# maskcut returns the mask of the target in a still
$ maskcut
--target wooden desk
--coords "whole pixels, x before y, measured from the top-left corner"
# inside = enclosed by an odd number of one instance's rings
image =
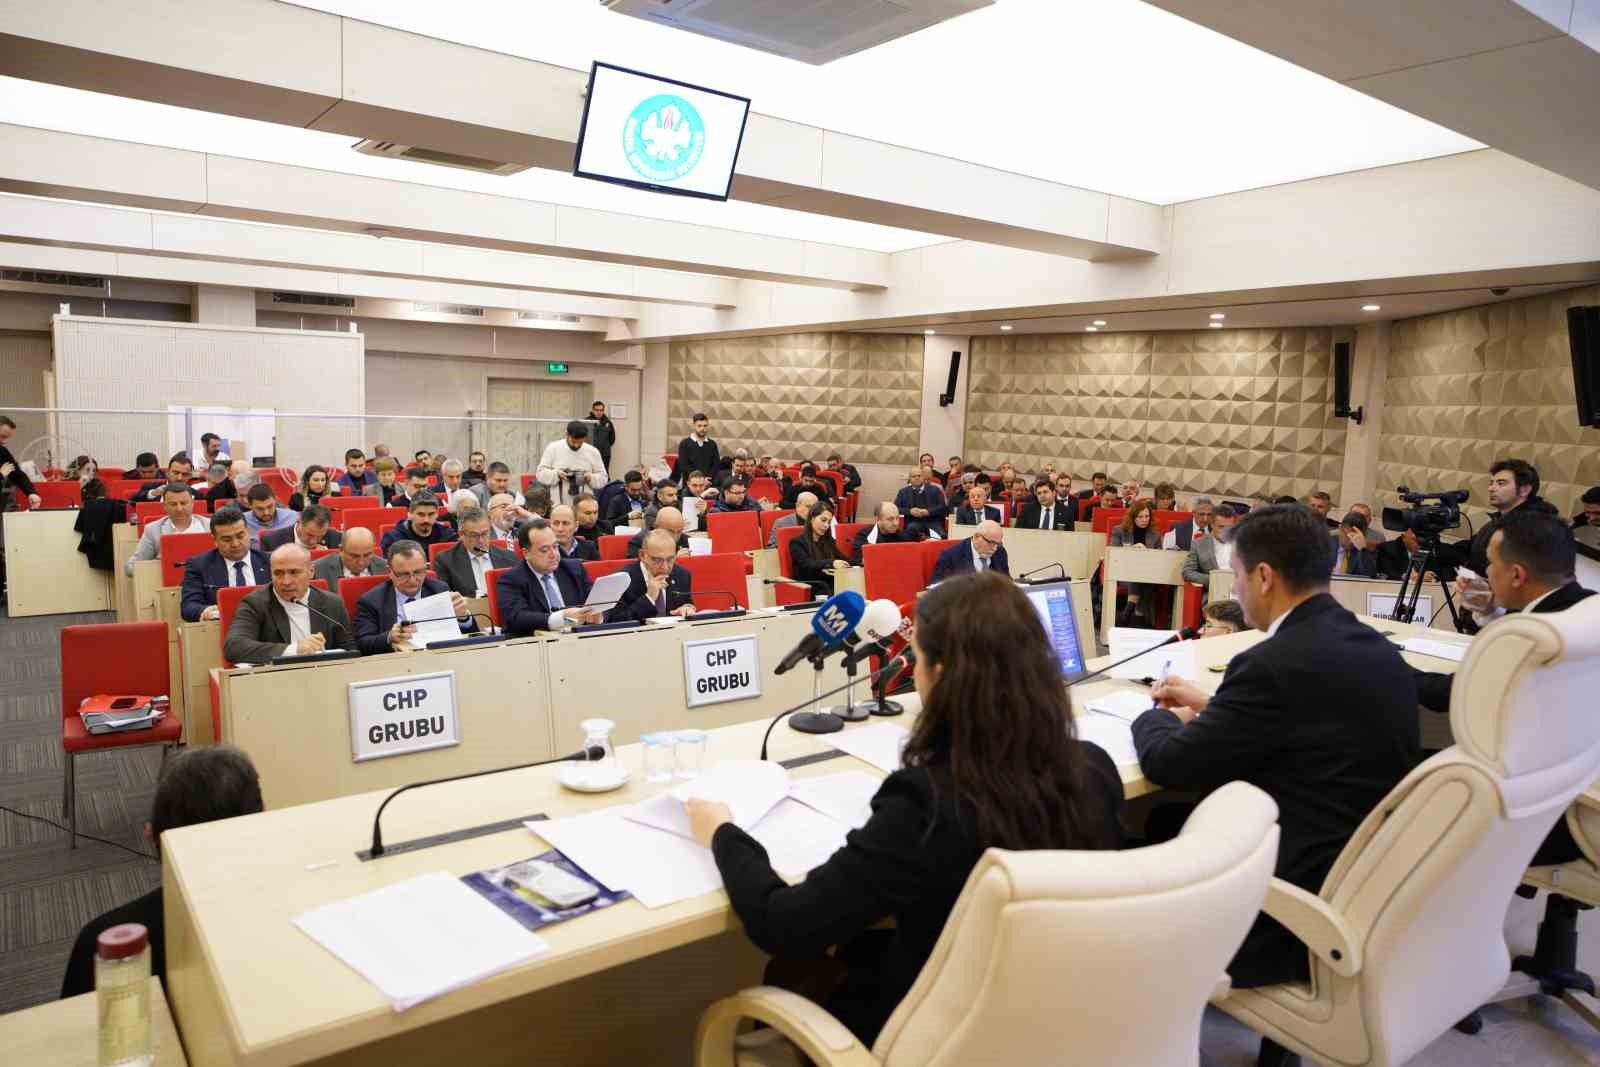
[[[1120,582],[1170,585],[1175,587],[1171,609],[1176,628],[1181,625],[1187,589],[1181,570],[1188,554],[1183,552],[1133,547],[1113,547],[1106,550],[1102,598],[1102,625],[1101,640],[1109,644],[1110,632],[1116,620],[1116,584]]]
[[[214,620],[194,623],[181,622],[175,628],[182,683],[180,687],[185,701],[184,742],[192,746],[203,746],[217,743],[213,731],[209,687],[209,671],[222,666],[220,622]]]
[[[858,566],[853,566],[842,570],[836,570],[833,574],[833,590],[835,594],[847,590],[852,590],[865,597],[865,582],[864,569]]]
[[[1106,538],[1087,529],[1087,524],[1083,524],[1071,531],[1046,531],[1034,529],[1009,527],[1004,530],[1004,544],[1008,558],[1010,572],[1014,576],[1049,567],[1057,563],[1064,566],[1068,579],[1090,578],[1103,556]],[[949,537],[956,540],[969,538],[976,532],[976,526],[951,525]]]
[[[1360,615],[1375,614],[1374,608],[1382,606],[1374,602],[1374,598],[1388,598],[1390,605],[1399,592],[1400,581],[1394,580],[1339,576],[1335,575],[1330,582],[1330,592],[1343,606]],[[1455,624],[1443,610],[1445,606],[1442,587],[1436,579],[1431,579],[1423,584],[1420,597],[1431,597],[1431,611],[1423,613],[1423,600],[1418,601],[1418,622],[1429,625],[1434,629],[1456,632]],[[1392,608],[1386,607],[1381,616],[1386,617]]]
[[[361,864],[352,853],[369,845],[372,818],[388,791],[376,791],[218,823],[185,827],[162,835],[169,987],[188,1050],[198,1063],[272,1065],[325,1061],[358,1066],[370,1064],[525,1064],[532,1048],[549,1063],[688,1063],[695,1024],[708,1002],[759,979],[761,958],[745,941],[721,891],[651,911],[632,901],[541,931],[552,951],[521,967],[397,1014],[373,987],[291,926],[291,918],[309,909],[435,870],[461,875],[536,854],[548,845],[521,827]],[[636,774],[624,789],[597,797],[571,793],[558,787],[552,766],[436,786],[396,801],[385,813],[385,839],[396,842],[538,813],[560,817],[645,799],[661,787]],[[709,731],[707,761],[754,757],[768,722],[762,719]],[[1198,665],[1217,665],[1263,638],[1254,631],[1198,642]],[[781,760],[827,750],[823,739],[780,727],[772,733],[771,756]],[[848,757],[795,768],[796,777],[875,769]],[[1153,791],[1136,764],[1119,768],[1128,797]],[[1104,678],[1073,691],[1079,708],[1096,693],[1135,684]],[[639,745],[623,745],[618,757],[638,772]],[[900,698],[908,712],[897,722],[910,726],[919,707],[912,695]],[[1214,689],[1222,676],[1205,671],[1198,684]],[[1454,667],[1447,661],[1423,661],[1436,670]],[[1399,634],[1416,629],[1385,622]]]
[[[1231,598],[1233,594],[1234,576],[1231,569],[1220,569],[1209,572],[1206,603]]]
[[[158,616],[156,598],[161,589],[168,588],[163,585],[160,559],[134,562],[132,576],[130,580],[132,607],[135,621],[154,621]],[[179,593],[181,602],[181,586],[172,588]]]
[[[87,557],[76,550],[81,537],[73,529],[79,513],[76,509],[3,512],[8,603],[7,612],[12,618],[54,614],[108,611],[114,608],[112,575],[89,567]]]
[[[132,578],[125,571],[126,563],[138,546],[142,528],[128,522],[113,527],[113,588],[118,622],[138,621],[133,596]]]
[[[98,1024],[96,996],[93,992],[0,1016],[0,1048],[5,1048],[6,1062],[31,1067],[96,1067],[98,1060]],[[150,978],[154,1067],[186,1067],[187,1063],[159,978]]]

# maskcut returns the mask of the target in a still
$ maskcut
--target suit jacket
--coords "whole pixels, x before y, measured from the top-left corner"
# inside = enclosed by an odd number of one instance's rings
[[[1213,535],[1191,542],[1191,547],[1182,569],[1182,576],[1186,582],[1206,586],[1209,581],[1209,572],[1218,569],[1216,554],[1217,541]]]
[[[1336,576],[1343,574],[1350,576],[1373,578],[1377,577],[1377,564],[1376,549],[1368,548],[1353,550],[1339,537],[1340,531],[1336,528],[1331,535],[1335,548],[1335,562],[1332,574]],[[1341,548],[1349,559],[1349,571],[1339,570],[1339,552]]]
[[[869,543],[868,539],[876,527],[875,522],[856,532],[852,542],[852,561],[860,565],[864,546]],[[880,532],[876,540],[870,543],[879,544],[909,543],[915,540],[902,529],[886,535]]]
[[[792,574],[795,580],[808,583],[814,592],[830,596],[833,591],[833,562],[844,557],[840,555],[827,555],[814,552],[803,534],[790,540],[789,547]],[[837,553],[837,543],[830,537],[834,547]]]
[[[433,559],[431,567],[450,590],[468,598],[477,597],[475,577],[470,559],[463,545],[458,543],[440,553]],[[490,564],[492,569],[516,567],[520,561],[513,551],[491,544],[488,549]]]
[[[199,621],[201,614],[206,607],[217,604],[217,589],[231,585],[231,566],[216,548],[189,558],[186,562],[181,587],[181,614],[183,619],[190,622]],[[270,567],[268,555],[255,548],[251,548],[247,559],[246,573],[252,577],[252,584],[265,586],[270,580]]]
[[[830,482],[819,478],[814,485],[808,488],[799,482],[795,482],[785,487],[780,503],[781,508],[792,508],[796,506],[796,501],[801,493],[810,492],[821,500],[833,501],[833,488]]]
[[[1171,529],[1174,535],[1176,548],[1188,552],[1194,544],[1195,523],[1192,518],[1175,524]]]
[[[1454,675],[1450,674],[1420,671],[1413,668],[1418,694],[1418,703],[1435,712],[1448,713]],[[1575,582],[1570,582],[1549,594],[1532,609],[1532,613],[1539,614],[1561,612],[1596,593]]]
[[[650,522],[645,528],[635,531],[631,537],[626,547],[626,557],[632,559],[637,559],[640,553],[644,539],[653,529],[653,522]],[[680,533],[677,539],[677,546],[680,550],[689,548],[689,539],[686,533]]]
[[[969,505],[961,505],[955,509],[955,524],[962,525],[975,525],[987,519],[1000,523],[1002,519],[1002,511],[999,507],[992,505],[985,505],[981,518]]]
[[[930,528],[941,528],[943,519],[952,512],[941,488],[925,484],[920,487],[904,486],[896,492],[895,502],[901,513],[908,531],[914,534]],[[924,518],[915,518],[910,516],[911,507],[927,508],[930,514]]]
[[[226,634],[223,651],[225,658],[234,662],[265,663],[284,653],[284,647],[292,643],[288,616],[269,585],[251,592],[242,600]],[[325,635],[327,648],[356,648],[343,600],[338,596],[310,586],[305,597],[311,610],[309,621],[312,633]]]
[[[337,591],[339,582],[344,574],[342,557],[337,553],[317,559],[312,565],[313,579],[321,578],[327,582],[330,591]],[[367,575],[388,574],[388,565],[381,557],[374,553],[365,572]]]
[[[843,463],[837,473],[844,475],[844,491],[847,494],[861,487],[861,481],[859,471],[853,464]]]
[[[598,561],[599,557],[598,546],[596,542],[575,536],[572,549],[569,553],[565,548],[561,550],[562,558],[580,561]]]
[[[294,543],[296,538],[294,525],[281,529],[262,533],[260,540],[260,548],[269,555],[277,548],[287,544]],[[321,547],[338,548],[342,543],[342,533],[330,527],[324,533]]]
[[[1070,531],[1074,529],[1075,506],[1058,500],[1053,506],[1052,529]],[[1017,528],[1034,529],[1040,528],[1041,514],[1043,509],[1036,499],[1023,505],[1016,526]]]
[[[778,533],[780,529],[799,525],[799,518],[795,515],[791,514],[780,517],[776,520],[770,529],[766,545],[767,548],[776,548],[778,541]]]
[[[954,543],[939,554],[930,582],[938,582],[961,574],[974,573],[971,538]],[[990,559],[990,569],[1009,576],[1009,566],[1005,549],[1003,545],[996,548]]]
[[[550,629],[549,619],[552,609],[548,602],[541,582],[537,580],[530,567],[524,564],[502,574],[497,581],[497,597],[503,628],[510,637],[527,636],[539,631]],[[561,559],[555,572],[557,584],[566,607],[581,606],[588,595],[593,583],[582,563],[575,560]]]
[[[113,526],[127,522],[127,505],[122,501],[102,497],[88,502],[81,508],[75,520],[74,531],[81,534],[77,550],[85,555],[90,566],[95,569],[109,571],[114,570]]]
[[[646,597],[646,583],[640,562],[633,562],[621,571],[629,575],[631,583],[616,605],[606,613],[605,622],[642,621],[658,614],[655,602]],[[666,593],[668,611],[692,602],[690,572],[676,563],[671,573]]]
[[[363,656],[388,653],[394,650],[389,640],[389,632],[398,620],[398,599],[394,585],[391,580],[366,591],[358,600],[355,633],[356,644]],[[444,582],[436,578],[425,578],[419,596],[429,596],[450,591]],[[476,620],[470,616],[458,621],[462,633],[474,633],[479,628]]]
[[[653,496],[649,496],[643,501],[636,501],[624,491],[614,495],[607,505],[604,518],[615,526],[626,526],[637,504],[641,514],[653,505]]]

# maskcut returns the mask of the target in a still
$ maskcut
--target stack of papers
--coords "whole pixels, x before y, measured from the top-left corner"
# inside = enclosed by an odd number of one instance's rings
[[[462,636],[460,625],[456,617],[451,593],[445,592],[415,600],[403,606],[405,621],[416,625],[409,645],[414,649],[424,649],[432,642],[455,640]]]
[[[734,823],[749,833],[789,792],[788,770],[776,762],[756,760],[728,760],[714,765],[701,777],[662,793],[631,808],[625,817],[649,826],[693,839],[685,804],[691,797],[725,803],[732,811]]]
[[[397,1012],[521,964],[549,950],[548,944],[448,872],[435,872],[309,911],[293,920],[298,927],[379,989]]]
[[[1404,650],[1412,653],[1459,662],[1463,660],[1467,649],[1467,644],[1444,640],[1417,636],[1406,639],[1401,646]]]
[[[1088,701],[1086,707],[1090,712],[1111,716],[1131,724],[1140,715],[1154,705],[1149,693],[1140,689],[1122,689],[1098,696]]]
[[[614,606],[628,589],[631,579],[627,573],[619,570],[595,580],[583,606],[606,609]]]
[[[1077,717],[1075,721],[1078,738],[1083,741],[1092,742],[1107,752],[1113,763],[1119,767],[1138,764],[1138,758],[1131,732],[1131,723],[1111,716],[1094,714]]]
[[[1194,679],[1199,672],[1194,658],[1194,642],[1177,642],[1158,649],[1154,647],[1173,637],[1175,632],[1122,627],[1113,627],[1110,636],[1110,659],[1117,661],[1136,654],[1142,649],[1151,649],[1149,654],[1137,657],[1109,671],[1112,678],[1127,679],[1159,678],[1164,672],[1174,677]]]
[[[892,723],[881,723],[824,736],[824,742],[830,746],[862,760],[887,773],[893,773],[901,768],[901,753],[909,737],[908,730]]]

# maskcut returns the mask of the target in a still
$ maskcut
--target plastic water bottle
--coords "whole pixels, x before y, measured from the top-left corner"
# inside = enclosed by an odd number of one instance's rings
[[[98,1013],[98,1067],[145,1067],[153,1062],[151,1001],[150,997],[151,955],[147,928],[139,924],[121,924],[107,929],[98,936],[95,966],[95,979]]]

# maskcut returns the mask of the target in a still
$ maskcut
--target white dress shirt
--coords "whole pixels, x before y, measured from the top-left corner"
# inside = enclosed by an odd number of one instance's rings
[[[473,570],[475,582],[475,597],[487,596],[487,585],[486,574],[492,567],[491,557],[487,551],[470,552],[469,557]]]
[[[311,616],[308,608],[304,603],[284,601],[274,588],[272,595],[285,612],[290,626],[290,643],[284,647],[280,655],[294,655],[298,643],[312,635]]]
[[[209,532],[209,520],[203,516],[191,514],[190,525],[185,529],[179,530],[167,516],[146,524],[136,549],[125,564],[125,574],[132,576],[134,561],[159,559],[159,548],[160,538],[169,534],[182,533]]]
[[[224,560],[228,578],[228,584],[233,587],[242,587],[251,586],[256,584],[250,557],[247,555],[244,559],[237,561]],[[242,569],[235,564],[242,564]]]
[[[1214,552],[1217,570],[1226,570],[1231,568],[1231,560],[1234,547],[1230,541],[1219,540],[1215,541]]]

